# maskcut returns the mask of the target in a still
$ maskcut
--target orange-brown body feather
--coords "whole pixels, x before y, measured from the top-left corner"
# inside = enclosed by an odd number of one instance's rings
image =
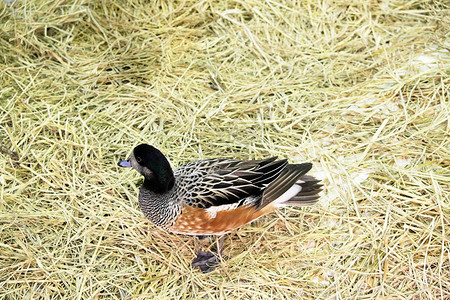
[[[185,205],[183,207],[180,215],[178,215],[173,225],[168,229],[177,233],[191,235],[207,235],[214,234],[218,235],[227,233],[235,229],[255,220],[260,217],[275,210],[277,208],[273,205],[269,204],[262,209],[258,210],[253,206],[243,206],[233,209],[217,211],[214,216],[206,210],[201,208],[197,208]]]

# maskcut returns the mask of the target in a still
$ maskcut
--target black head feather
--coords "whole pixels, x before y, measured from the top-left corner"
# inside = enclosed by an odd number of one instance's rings
[[[145,178],[144,184],[151,190],[158,193],[164,193],[171,189],[174,185],[175,181],[172,169],[169,162],[162,152],[150,145],[146,144],[141,144],[134,148],[133,153],[133,157],[142,170],[143,171],[137,170],[146,177]]]

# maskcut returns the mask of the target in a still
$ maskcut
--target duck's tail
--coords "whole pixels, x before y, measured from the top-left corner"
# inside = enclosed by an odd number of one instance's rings
[[[318,194],[321,190],[322,186],[317,179],[312,176],[306,174],[312,167],[312,163],[303,163],[301,164],[288,164],[276,179],[268,185],[263,194],[260,205],[258,206],[258,210],[264,207],[270,203],[274,204],[276,206],[282,206],[286,205],[293,206],[306,206],[311,205],[317,202],[320,196]]]
[[[316,203],[320,197],[318,194],[322,191],[321,187],[324,186],[318,182],[321,182],[314,177],[309,175],[305,175],[299,179],[295,184],[300,185],[301,189],[296,195],[283,203],[281,204],[292,206],[308,206],[312,205]]]

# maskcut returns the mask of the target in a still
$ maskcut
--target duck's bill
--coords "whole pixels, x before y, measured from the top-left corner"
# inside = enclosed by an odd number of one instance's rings
[[[123,167],[132,167],[131,164],[130,160],[123,160],[122,162],[121,160],[118,164],[118,166]]]

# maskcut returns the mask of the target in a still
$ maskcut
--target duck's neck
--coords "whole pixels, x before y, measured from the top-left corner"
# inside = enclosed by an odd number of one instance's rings
[[[170,164],[166,158],[164,156],[149,166],[151,173],[149,176],[145,176],[145,179],[143,184],[144,188],[152,191],[155,193],[160,194],[165,193],[172,189],[174,185],[175,181],[174,175]]]
[[[157,194],[162,194],[167,192],[171,190],[174,185],[175,179],[172,172],[171,176],[164,177],[160,177],[154,176],[151,178],[145,178],[143,183],[143,187],[146,189],[151,191]]]

